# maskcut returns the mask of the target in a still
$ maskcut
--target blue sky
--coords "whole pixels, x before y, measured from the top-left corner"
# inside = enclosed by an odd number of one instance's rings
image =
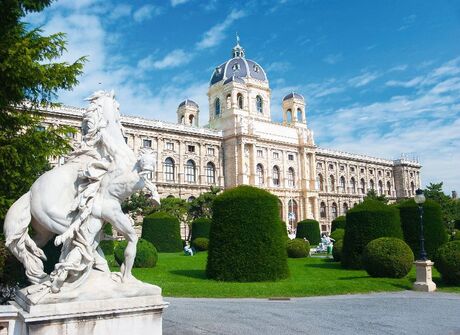
[[[307,117],[309,126],[315,133],[316,143],[322,147],[392,159],[399,158],[402,153],[417,156],[422,164],[422,184],[444,181],[446,194],[460,186],[460,1],[298,1],[292,0],[240,1],[197,0],[141,1],[64,0],[56,2],[42,13],[30,15],[25,19],[33,25],[41,25],[47,34],[62,31],[68,34],[68,53],[62,58],[70,62],[86,54],[89,59],[79,85],[71,92],[63,92],[58,99],[66,104],[85,107],[84,98],[96,89],[114,89],[120,102],[122,113],[175,122],[177,105],[187,97],[199,102],[201,113],[201,125],[207,124],[208,115],[207,89],[212,70],[229,58],[238,31],[247,57],[256,61],[266,70],[272,91],[272,120],[281,120],[281,98],[292,90],[303,94],[308,102]]]

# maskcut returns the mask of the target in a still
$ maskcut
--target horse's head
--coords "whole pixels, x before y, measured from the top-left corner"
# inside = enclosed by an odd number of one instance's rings
[[[108,124],[113,123],[120,125],[120,118],[119,103],[116,101],[114,91],[109,92],[100,90],[95,92],[89,97],[84,100],[90,101],[90,105],[88,110],[95,110],[105,119]]]
[[[156,163],[155,153],[150,149],[146,148],[142,148],[141,150],[140,148],[139,156],[138,160],[140,169],[143,172],[151,172],[155,171]]]

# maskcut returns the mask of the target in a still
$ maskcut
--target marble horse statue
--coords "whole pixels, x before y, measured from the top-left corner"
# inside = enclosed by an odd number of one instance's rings
[[[35,181],[30,190],[15,202],[7,213],[4,224],[4,232],[8,248],[23,264],[29,281],[53,293],[80,285],[92,269],[110,271],[102,252],[98,245],[102,237],[102,227],[107,221],[116,230],[124,236],[128,243],[124,254],[125,258],[118,280],[124,282],[133,279],[131,272],[136,252],[137,237],[130,217],[122,212],[121,202],[133,193],[146,187],[151,191],[153,199],[159,203],[159,197],[155,186],[147,177],[155,168],[155,155],[147,150],[142,150],[137,158],[125,141],[120,120],[119,106],[112,92],[98,91],[88,98],[90,104],[83,116],[82,127],[83,138],[79,148],[72,153],[66,163],[43,174]],[[60,258],[50,275],[44,272],[43,260],[47,259],[41,248],[56,235],[55,245],[62,245]],[[34,237],[28,235],[29,225],[33,227]]]

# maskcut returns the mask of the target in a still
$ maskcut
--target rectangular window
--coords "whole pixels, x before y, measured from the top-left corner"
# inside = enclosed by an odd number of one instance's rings
[[[75,134],[72,132],[67,132],[66,135],[66,137],[74,139],[75,138]]]
[[[350,171],[353,172],[355,172],[355,168],[354,167],[350,167]]]
[[[195,152],[195,146],[193,145],[188,145],[188,152],[193,153]]]
[[[208,155],[213,156],[215,155],[215,149],[213,148],[208,148],[207,151]]]
[[[273,152],[273,159],[279,159],[279,153],[277,152]]]
[[[128,137],[125,136],[124,139],[125,143],[128,143]]]
[[[257,150],[257,157],[263,157],[263,151],[261,150]]]
[[[174,143],[172,142],[167,142],[166,145],[166,149],[169,150],[173,151],[174,149]]]
[[[293,161],[294,159],[294,155],[293,154],[289,154],[288,156],[288,160]]]
[[[152,140],[146,139],[144,139],[143,142],[143,147],[146,148],[151,148],[152,146]]]

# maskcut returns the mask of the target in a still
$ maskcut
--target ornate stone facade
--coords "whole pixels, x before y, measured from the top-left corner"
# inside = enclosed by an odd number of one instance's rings
[[[208,91],[209,107],[209,125],[203,128],[198,125],[199,106],[189,99],[180,103],[177,112],[178,124],[128,116],[122,117],[127,142],[136,152],[143,146],[151,147],[157,153],[158,165],[155,177],[161,197],[172,196],[190,199],[209,189],[211,185],[227,188],[243,184],[249,184],[266,189],[280,198],[280,215],[291,230],[295,229],[295,222],[307,218],[314,218],[320,221],[322,231],[329,231],[331,221],[362,200],[369,189],[374,188],[378,194],[386,194],[392,202],[399,198],[413,196],[415,191],[420,185],[420,164],[414,160],[403,159],[394,161],[341,152],[317,147],[314,141],[313,131],[307,127],[306,101],[302,95],[293,92],[285,96],[282,102],[283,123],[272,122],[270,107],[270,88],[266,73],[259,64],[246,58],[243,48],[238,44],[233,48],[231,59],[215,68]],[[46,123],[71,125],[79,129],[83,109],[63,107],[45,111]],[[59,164],[59,160],[54,160],[54,164]]]

